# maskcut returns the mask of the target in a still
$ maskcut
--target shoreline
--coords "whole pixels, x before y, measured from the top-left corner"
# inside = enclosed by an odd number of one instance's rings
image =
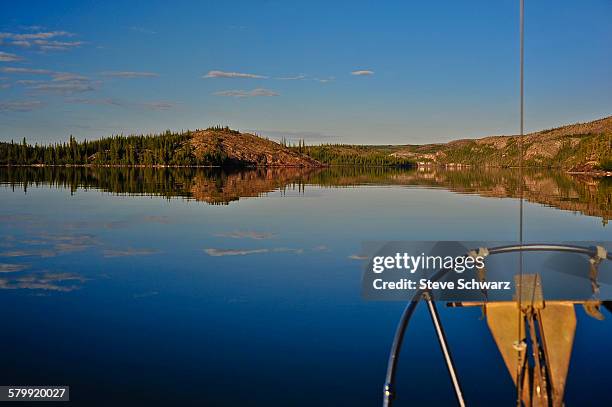
[[[519,167],[508,167],[484,165],[480,166],[467,165],[459,167],[455,166],[451,167],[443,165],[429,166],[421,166],[415,165],[411,167],[375,165],[325,164],[318,166],[279,165],[243,166],[236,166],[202,165],[162,165],[158,164],[154,165],[106,164],[0,164],[0,168],[22,167],[43,168],[47,167],[68,168],[74,167],[81,168],[151,168],[155,169],[168,168],[210,168],[239,170],[244,169],[280,169],[284,168],[291,169],[321,169],[335,167],[356,167],[379,168],[401,168],[418,170],[423,168],[432,169],[436,168],[454,171],[467,170],[477,168],[517,169]],[[562,172],[571,175],[579,175],[600,178],[612,177],[612,171],[599,170],[587,171],[575,171],[558,168],[529,166],[528,168],[554,170]]]

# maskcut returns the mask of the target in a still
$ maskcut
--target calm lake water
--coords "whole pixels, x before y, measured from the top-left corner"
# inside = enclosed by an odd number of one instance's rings
[[[81,405],[124,405],[147,404],[233,406],[379,406],[388,353],[403,303],[366,301],[361,299],[362,264],[353,258],[365,240],[515,240],[518,235],[518,195],[520,180],[513,171],[430,172],[348,168],[316,170],[256,170],[230,173],[206,169],[166,169],[0,168],[0,313],[3,325],[0,337],[0,385],[71,385],[71,399]],[[525,236],[528,241],[611,240],[612,182],[528,170],[525,175]],[[439,306],[469,405],[514,404],[515,389],[478,308],[449,309]],[[454,404],[454,395],[427,311],[420,305],[409,329],[400,362],[397,405]],[[608,374],[612,361],[609,345],[612,337],[612,316],[605,310],[606,320],[597,322],[577,307],[578,325],[566,391],[567,405],[612,405]]]

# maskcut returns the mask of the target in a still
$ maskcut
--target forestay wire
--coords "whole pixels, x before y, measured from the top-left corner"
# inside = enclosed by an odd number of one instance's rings
[[[518,142],[519,148],[519,242],[522,247],[523,243],[523,226],[524,222],[523,205],[524,201],[523,158],[524,114],[524,0],[520,0],[519,20],[520,42],[519,50],[520,56],[520,76],[520,130]],[[523,359],[526,355],[522,353],[526,351],[523,340],[522,323],[522,303],[523,269],[523,251],[519,251],[519,282],[517,292],[517,314],[518,321],[517,325],[518,329],[516,346],[517,354],[517,370],[516,375],[517,397],[516,403],[518,407],[522,406],[522,390],[523,384],[522,375]]]

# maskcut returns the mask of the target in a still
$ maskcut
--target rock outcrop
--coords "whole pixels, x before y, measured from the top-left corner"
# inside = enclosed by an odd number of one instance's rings
[[[209,129],[193,132],[189,142],[193,149],[193,153],[198,158],[206,156],[216,155],[222,157],[223,161],[229,164],[247,166],[284,167],[324,167],[322,163],[312,158],[273,141],[248,133],[242,133],[228,129]]]

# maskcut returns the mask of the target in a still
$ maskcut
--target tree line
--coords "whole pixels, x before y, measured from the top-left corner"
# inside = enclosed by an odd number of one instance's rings
[[[13,142],[0,142],[0,165],[35,165],[39,164],[50,165],[135,165],[153,166],[158,165],[183,166],[198,166],[223,165],[228,159],[220,147],[201,156],[196,156],[190,143],[191,131],[179,132],[167,131],[161,134],[123,136],[117,135],[90,141],[86,140],[78,142],[71,134],[68,142],[44,145],[34,144],[28,144],[25,138],[19,143]],[[214,127],[214,131],[226,128]]]
[[[325,164],[334,165],[374,166],[412,167],[414,164],[411,160],[401,157],[392,156],[387,151],[382,151],[376,147],[367,146],[336,144],[326,144],[307,146],[303,140],[300,140],[299,144],[289,147],[296,151],[307,155]]]
[[[51,144],[29,144],[24,137],[21,142],[0,142],[0,165],[82,165],[159,166],[237,166],[241,164],[228,157],[220,143],[213,145],[204,152],[196,154],[191,141],[192,131],[172,132],[168,130],[160,134],[138,135],[116,135],[95,140],[78,141],[71,135],[67,142]],[[286,139],[281,139],[280,144],[295,151],[309,156],[323,163],[333,165],[382,166],[412,166],[411,162],[404,158],[391,156],[388,152],[369,146],[326,144],[315,146],[307,146],[303,139],[296,144],[290,146]],[[214,126],[206,130],[239,133],[227,127]]]

